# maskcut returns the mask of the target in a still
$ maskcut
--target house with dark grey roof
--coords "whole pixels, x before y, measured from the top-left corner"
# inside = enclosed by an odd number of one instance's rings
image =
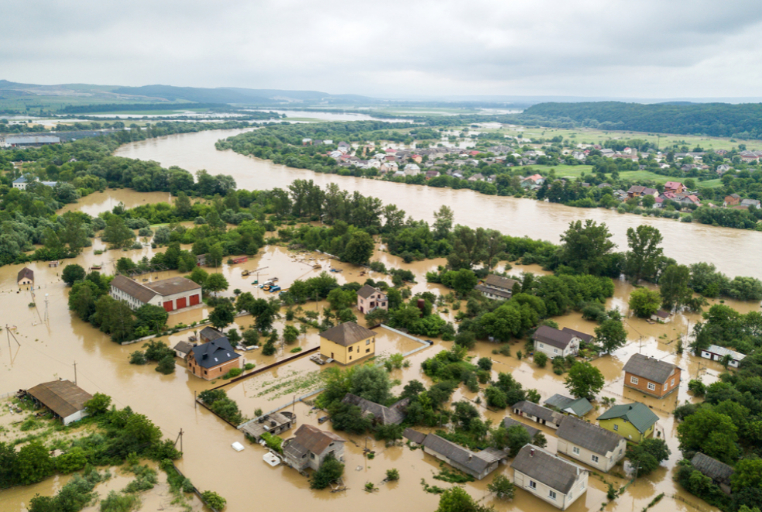
[[[618,434],[630,441],[636,443],[640,442],[653,434],[655,425],[658,420],[658,416],[647,406],[636,401],[636,403],[615,405],[600,416],[597,419],[601,427]]]
[[[441,460],[455,468],[480,480],[498,468],[500,461],[508,457],[504,452],[491,448],[475,452],[447,440],[435,434],[428,434],[421,443],[424,452]]]
[[[546,325],[541,325],[537,329],[532,337],[535,351],[543,352],[550,357],[565,357],[568,355],[575,355],[578,353],[580,344],[582,340],[575,335],[573,331],[562,331]]]
[[[592,335],[571,329],[567,327],[563,327],[560,331],[570,333],[581,340],[587,343],[591,343],[594,341],[595,337]]]
[[[187,368],[196,376],[208,380],[212,380],[221,377],[231,369],[236,368],[240,368],[241,364],[240,355],[235,353],[227,337],[222,337],[209,342],[199,345],[193,347],[187,358]]]
[[[506,300],[511,298],[512,294],[513,286],[520,283],[515,280],[505,277],[492,274],[489,274],[483,283],[476,286],[475,289],[480,292],[486,297],[495,300]]]
[[[711,478],[713,483],[718,486],[726,494],[731,494],[731,477],[735,470],[730,466],[699,452],[690,460],[693,467],[709,478]]]
[[[678,389],[681,377],[681,369],[673,364],[641,354],[633,354],[624,367],[625,377],[624,386],[629,387],[658,398],[662,398]]]
[[[525,429],[531,438],[534,439],[537,434],[541,432],[539,429],[530,426],[509,417],[505,417],[502,422],[502,426],[506,429],[508,429],[514,426],[519,426]]]
[[[388,310],[388,298],[386,294],[379,289],[366,284],[357,291],[357,308],[363,313],[369,313],[378,308]]]
[[[404,410],[410,402],[410,398],[403,399],[388,407],[368,400],[348,392],[341,402],[360,407],[364,416],[372,416],[374,424],[378,424],[387,425],[391,424],[398,425],[402,423],[406,415]]]
[[[585,398],[576,399],[564,396],[560,394],[555,394],[543,403],[545,406],[549,407],[565,414],[576,416],[581,418],[593,409],[592,404]]]
[[[66,425],[79,420],[87,416],[87,410],[84,404],[91,399],[91,395],[75,384],[67,380],[58,380],[40,384],[31,388],[26,391],[27,396],[31,397],[33,401],[42,405],[47,408]]]
[[[513,413],[518,416],[527,418],[538,423],[557,429],[560,425],[564,418],[563,414],[541,406],[529,401],[520,401],[512,406]]]
[[[318,470],[324,461],[331,455],[338,460],[343,460],[344,447],[345,439],[331,432],[324,431],[311,425],[303,424],[296,431],[293,437],[284,441],[283,445],[284,460],[287,465],[302,472],[307,468]]]
[[[586,492],[588,485],[589,471],[578,465],[568,461],[532,444],[528,444],[521,448],[511,465],[514,472],[513,481],[515,486],[528,492],[561,510],[565,510],[570,506]]]
[[[354,322],[346,322],[320,333],[320,353],[323,357],[332,359],[341,364],[350,364],[366,357],[372,356],[375,352],[375,332],[359,325]]]
[[[565,417],[557,431],[558,440],[557,451],[598,469],[607,473],[620,460],[624,457],[627,443],[625,439],[618,434],[579,419],[570,416]]]

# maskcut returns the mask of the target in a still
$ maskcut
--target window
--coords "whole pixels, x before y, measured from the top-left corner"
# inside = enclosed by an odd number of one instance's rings
[[[529,483],[529,488],[532,489],[536,490],[537,486],[535,481],[530,480]]]
[[[648,389],[651,390],[655,390],[655,384],[653,383],[648,383],[647,386]]]
[[[544,348],[544,344],[543,343],[539,343],[539,347],[542,348]]]
[[[639,379],[636,377],[631,377],[631,383],[637,385],[639,383]]]
[[[369,353],[370,351],[369,347],[367,350],[366,348],[366,353]]]
[[[599,462],[599,457],[596,455],[592,455],[591,460],[592,458],[592,462],[597,463]]]
[[[568,498],[571,500],[573,497],[573,493],[570,491],[568,494]]]
[[[556,492],[552,490],[549,490],[548,498],[555,500],[556,498]]]
[[[623,451],[621,448],[619,451],[619,455],[622,455]]]
[[[369,339],[367,340],[366,341],[366,345],[369,345],[371,340]]]
[[[350,346],[348,350],[348,352],[352,352],[353,350],[353,346]]]
[[[581,483],[581,489],[584,490],[585,488],[585,483],[583,480]]]
[[[573,453],[578,455],[580,454],[580,450],[579,447],[573,447]]]
[[[555,351],[553,352],[557,354],[558,352],[558,350],[554,348],[553,350]]]
[[[618,431],[618,425],[616,424],[614,424],[613,429],[614,431]]]
[[[315,455],[314,453],[310,453],[310,455],[311,459],[315,459]]]
[[[674,388],[675,384],[675,380],[674,377],[671,381],[671,386],[673,386]]]

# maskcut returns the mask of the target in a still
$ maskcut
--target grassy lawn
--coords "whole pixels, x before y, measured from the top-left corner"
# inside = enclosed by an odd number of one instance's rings
[[[541,171],[545,173],[551,169],[555,169],[556,178],[578,178],[584,173],[588,175],[592,173],[592,166],[588,165],[576,165],[578,166],[564,165],[551,166],[545,165],[532,165],[528,166],[517,166],[512,169],[523,170],[521,171],[528,170]]]

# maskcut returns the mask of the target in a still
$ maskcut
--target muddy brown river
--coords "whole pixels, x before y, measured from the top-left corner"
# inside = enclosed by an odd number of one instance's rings
[[[244,440],[242,434],[193,402],[194,393],[217,385],[190,376],[179,361],[176,373],[165,376],[154,371],[154,365],[136,366],[128,364],[129,355],[141,345],[117,345],[98,330],[72,316],[67,307],[68,289],[59,277],[63,267],[49,268],[43,261],[28,265],[35,271],[35,299],[30,290],[18,290],[15,278],[22,265],[0,267],[0,328],[13,328],[19,344],[0,330],[0,396],[56,378],[73,379],[75,361],[79,385],[90,393],[101,392],[112,396],[117,407],[128,406],[148,416],[172,440],[184,429],[184,456],[177,464],[200,490],[215,490],[228,500],[228,511],[272,510],[297,511],[306,507],[318,511],[361,509],[369,511],[435,511],[439,497],[422,491],[421,478],[430,485],[451,486],[432,478],[440,468],[436,459],[403,445],[387,448],[381,443],[345,433],[345,492],[311,491],[307,479],[283,465],[272,469],[261,460],[265,450]],[[700,377],[707,383],[715,382],[723,368],[719,364],[676,352],[676,343],[700,318],[696,314],[678,315],[672,323],[660,325],[627,318],[628,345],[592,363],[603,371],[607,383],[601,394],[621,402],[640,401],[652,406],[673,455],[657,471],[629,486],[624,494],[604,509],[610,512],[640,512],[659,493],[666,497],[649,510],[656,512],[714,512],[718,510],[681,490],[672,479],[680,455],[672,411],[677,404],[694,399],[687,391],[688,378]],[[429,189],[298,171],[215,150],[212,144],[221,134],[201,133],[138,144],[121,151],[159,160],[165,154],[164,164],[233,174],[242,188],[285,186],[293,177],[312,178],[322,184],[333,179],[345,187],[391,200],[423,219],[443,201],[454,207],[457,221],[469,224],[471,218],[483,219],[481,224],[515,234],[520,225],[523,233],[554,240],[573,215],[591,212],[540,203],[475,195],[471,192]],[[343,271],[335,274],[340,283],[365,280],[358,267],[329,260],[316,253],[297,254],[280,247],[268,246],[246,263],[220,268],[230,283],[229,296],[237,288],[264,297],[269,295],[250,284],[256,276],[242,277],[242,271],[266,267],[259,279],[279,277],[282,288],[332,267]],[[305,357],[226,387],[246,416],[253,417],[255,409],[272,410],[318,387],[317,372],[324,370]],[[677,392],[663,400],[651,399],[622,386],[622,366],[637,351],[679,364],[687,375]],[[480,343],[469,355],[494,359],[493,378],[499,372],[509,372],[526,387],[539,389],[543,401],[556,393],[566,393],[562,377],[525,359],[492,354],[492,344]],[[464,486],[474,498],[501,511],[550,512],[557,510],[520,489],[511,503],[497,501],[486,489],[493,476]],[[166,199],[164,194],[142,194],[120,189],[86,197],[77,206],[92,213],[109,209],[120,201],[131,206]],[[26,510],[25,505],[35,493],[51,494],[67,479],[57,476],[35,485],[0,492],[0,512]],[[444,263],[442,259],[407,264],[379,249],[373,257],[389,266],[411,269],[417,278],[412,292],[447,293],[441,286],[426,284],[425,273]],[[105,248],[99,239],[74,261],[86,268],[101,263],[104,272],[113,274],[115,261],[123,255],[135,259],[155,253],[150,247],[124,252],[109,251],[97,256],[92,251]],[[399,393],[405,383],[414,378],[430,384],[420,369],[420,362],[452,344],[435,340],[436,345],[409,356],[410,367],[392,371],[392,377],[402,383],[392,391]],[[292,345],[283,345],[275,356],[265,357],[257,350],[241,354],[258,367],[292,355],[291,349],[318,346],[317,332],[311,328]],[[606,501],[607,484],[591,474],[587,493],[568,509],[574,512],[597,512]],[[518,211],[568,213],[564,219],[531,222],[538,232],[527,231],[526,221],[504,214],[501,220],[494,215],[501,207]],[[386,330],[378,335],[378,353],[408,352],[418,344]],[[705,252],[719,259],[724,250],[717,237],[733,236],[741,242],[754,233],[702,227],[712,237]],[[555,319],[560,325],[591,333],[596,326],[575,312]],[[170,315],[170,325],[200,321],[210,313],[204,306]],[[626,312],[631,285],[616,281],[615,295],[606,305]],[[297,422],[317,425],[320,414],[302,402],[288,408],[297,413]],[[401,481],[382,485],[386,469],[399,469]],[[497,423],[509,413],[481,409],[483,417]],[[725,302],[742,312],[760,309],[758,303]],[[143,510],[163,509],[159,499],[147,495]],[[697,233],[696,226],[666,224],[677,233]],[[474,400],[478,395],[461,387],[452,398]],[[162,339],[173,345],[193,332],[184,331]],[[511,273],[542,272],[537,266],[516,266]],[[235,319],[239,330],[253,323],[250,315]],[[606,474],[605,479],[620,488],[628,480]],[[544,427],[550,451],[557,447],[553,432]],[[377,453],[373,461],[363,458],[365,442]],[[166,272],[141,276],[148,280],[163,279],[176,273]],[[626,227],[627,216],[613,215],[618,230]],[[371,494],[364,492],[366,482],[373,482],[380,490]],[[240,454],[230,447],[237,440],[247,446]],[[513,471],[505,464],[497,470],[511,479]],[[513,341],[512,354],[523,349],[523,341]],[[604,410],[595,408],[586,419],[593,421]],[[720,259],[713,261],[730,274],[732,270]],[[320,309],[322,304],[308,303],[303,309]],[[673,244],[669,253],[684,261]],[[286,320],[279,319],[275,327],[281,332]],[[416,201],[415,192],[430,198]],[[760,275],[740,267],[739,273]],[[440,314],[452,320],[453,310]],[[49,320],[45,322],[46,297]]]
[[[385,203],[393,203],[416,219],[432,221],[434,211],[446,204],[453,209],[456,223],[477,227],[492,228],[513,236],[526,236],[558,243],[559,237],[572,221],[590,219],[606,223],[613,234],[613,240],[621,250],[626,249],[626,229],[645,223],[657,227],[663,233],[665,253],[684,264],[706,261],[715,264],[719,270],[731,276],[742,275],[762,277],[762,233],[716,227],[694,223],[686,224],[675,220],[645,217],[601,209],[584,209],[526,199],[482,195],[472,191],[409,185],[376,180],[315,173],[309,170],[295,169],[227,151],[217,151],[213,145],[219,139],[238,134],[242,130],[223,130],[175,135],[128,144],[118,149],[116,155],[156,161],[166,167],[175,165],[193,172],[204,168],[212,174],[228,174],[234,177],[239,188],[256,189],[286,188],[294,179],[310,179],[322,186],[335,181],[342,189],[377,197]]]

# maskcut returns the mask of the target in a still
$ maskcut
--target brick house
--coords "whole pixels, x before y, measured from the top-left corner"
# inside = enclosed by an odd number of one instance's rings
[[[357,291],[357,308],[363,313],[368,313],[378,308],[388,310],[388,296],[380,290],[366,284]]]
[[[193,347],[187,358],[187,368],[196,376],[208,380],[212,380],[220,377],[225,374],[231,369],[236,368],[240,368],[241,364],[240,355],[235,353],[227,337],[221,337],[210,342]]]
[[[681,369],[673,364],[640,354],[634,354],[624,366],[625,376],[624,386],[629,387],[658,398],[662,398],[678,389],[681,377]]]
[[[669,181],[664,184],[664,192],[671,192],[676,194],[684,192],[684,187],[682,183],[673,181]]]

